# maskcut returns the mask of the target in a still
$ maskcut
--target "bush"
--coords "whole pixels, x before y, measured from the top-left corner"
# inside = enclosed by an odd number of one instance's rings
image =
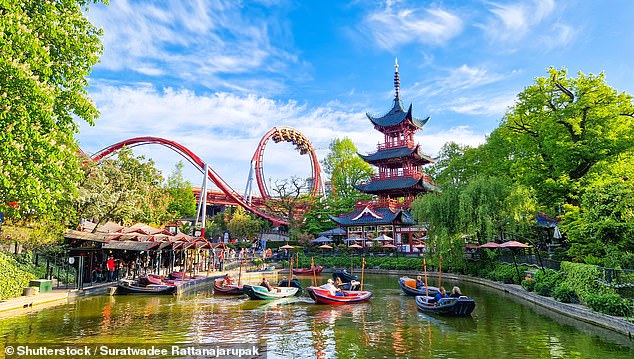
[[[537,282],[534,286],[534,292],[542,296],[551,296],[552,290],[553,287],[549,284],[545,282]]]
[[[587,305],[594,310],[605,314],[619,316],[630,316],[634,314],[632,307],[634,304],[631,300],[624,299],[617,294],[601,294],[597,295],[588,295],[586,298]]]
[[[524,280],[521,283],[521,287],[522,285],[523,289],[529,292],[531,292],[534,290],[535,286],[535,280]]]
[[[559,286],[555,288],[552,294],[553,298],[558,301],[564,303],[579,303],[579,299],[577,295],[574,290],[565,286]]]
[[[37,278],[34,274],[30,273],[27,263],[20,263],[12,256],[8,254],[0,252],[0,300],[11,298],[21,295],[23,288],[28,286],[30,281]]]
[[[492,280],[502,282],[507,284],[511,284],[513,283],[518,284],[520,283],[518,279],[517,272],[516,268],[512,265],[504,264],[498,264],[492,272],[490,272],[487,278]]]

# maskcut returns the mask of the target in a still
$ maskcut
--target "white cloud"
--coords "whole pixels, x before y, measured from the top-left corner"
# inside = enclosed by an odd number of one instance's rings
[[[448,142],[454,142],[463,145],[467,145],[472,147],[476,147],[484,143],[486,139],[485,134],[474,132],[472,128],[468,126],[457,126],[441,130],[439,131],[429,130],[424,130],[421,135],[415,137],[422,145],[424,152],[434,157],[438,156],[439,153],[443,146]]]
[[[168,75],[214,88],[224,88],[230,83],[225,79],[220,80],[221,74],[255,74],[251,77],[263,78],[267,74],[283,74],[287,66],[296,62],[296,56],[274,45],[268,35],[269,17],[253,16],[238,2],[203,0],[192,2],[177,1],[155,3],[122,1],[112,1],[110,6],[93,6],[88,14],[91,21],[104,30],[103,44],[105,49],[100,64],[96,67],[114,71],[131,71],[150,76]],[[234,84],[241,81],[234,78]],[[233,89],[240,89],[239,84]]]
[[[178,142],[206,161],[238,192],[242,191],[246,183],[250,161],[263,135],[274,126],[291,126],[304,134],[318,151],[318,156],[323,157],[332,139],[346,136],[351,138],[362,152],[375,151],[376,143],[382,138],[379,133],[367,134],[372,127],[361,111],[342,110],[343,106],[334,102],[325,106],[310,109],[294,101],[278,101],[254,95],[239,95],[221,92],[200,96],[189,90],[177,90],[169,88],[158,90],[153,85],[141,84],[134,86],[117,87],[107,83],[93,83],[91,95],[101,112],[101,116],[94,127],[82,126],[79,137],[81,148],[88,153],[94,153],[103,148],[129,138],[148,136],[159,137]],[[275,178],[287,178],[293,176],[305,177],[310,175],[310,169],[306,157],[295,152],[290,145],[278,144],[268,141],[265,153],[265,175]],[[171,172],[175,164],[182,159],[174,152],[154,146],[142,146],[134,152],[154,159],[165,176]],[[190,168],[186,173],[193,184],[198,185],[201,181],[197,172]]]
[[[389,50],[393,50],[403,45],[414,43],[438,45],[444,45],[450,40],[461,33],[463,26],[462,19],[448,11],[438,8],[431,9],[417,8],[406,8],[398,9],[396,4],[388,2],[384,10],[370,13],[360,25],[361,32],[370,34],[379,47]]]

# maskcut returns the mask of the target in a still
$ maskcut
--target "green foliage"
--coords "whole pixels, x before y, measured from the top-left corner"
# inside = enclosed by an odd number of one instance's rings
[[[78,147],[73,135],[78,131],[78,121],[84,121],[92,125],[99,113],[86,92],[87,78],[93,65],[97,63],[102,48],[99,37],[101,32],[87,20],[82,9],[85,1],[52,1],[27,0],[23,1],[2,1],[0,27],[0,144],[0,212],[5,212],[5,221],[10,224],[24,224],[34,221],[61,221],[68,209],[68,199],[76,196],[77,182],[81,179],[80,160],[77,155]]]
[[[246,238],[245,239],[253,240],[261,230],[260,223],[257,219],[252,218],[252,216],[245,211],[242,207],[237,207],[237,208],[227,225],[231,238],[238,239]]]
[[[534,278],[535,283],[534,288],[534,292],[540,295],[545,296],[551,296],[553,291],[558,285],[561,280],[562,275],[558,272],[548,269],[544,270],[540,269],[535,272]]]
[[[103,224],[110,220],[120,223],[130,224],[134,222],[161,223],[166,219],[166,202],[159,206],[162,195],[156,192],[163,180],[153,161],[147,160],[143,156],[135,157],[129,148],[125,147],[118,152],[116,157],[102,160],[99,164],[87,163],[86,168],[85,179],[79,189],[80,195],[75,202],[76,215],[75,222],[79,223],[80,218],[91,218],[96,219],[97,224]]]
[[[487,278],[494,281],[497,281],[509,284],[520,284],[521,280],[522,279],[518,278],[517,271],[514,265],[506,264],[497,264],[494,270],[488,273]],[[522,267],[518,267],[521,274],[527,267]]]
[[[618,294],[610,293],[608,294],[594,294],[586,296],[586,302],[589,307],[595,311],[610,315],[631,317],[634,312],[634,302],[631,300],[623,299]]]
[[[565,303],[579,303],[579,298],[573,289],[562,285],[556,287],[552,293],[553,298],[558,301]]]
[[[11,298],[21,295],[24,287],[28,286],[30,280],[37,279],[36,275],[31,273],[32,267],[26,258],[15,257],[0,251],[0,300]]]
[[[529,292],[535,291],[534,290],[536,282],[535,280],[528,280],[524,279],[526,280],[522,280],[521,284],[522,288]]]
[[[360,193],[354,186],[370,179],[375,174],[372,166],[359,157],[357,148],[348,137],[343,139],[334,139],[330,145],[330,151],[327,155],[322,164],[325,172],[330,175],[330,179],[334,192],[333,196],[341,200],[346,199],[354,204],[354,200],[363,199],[368,199],[370,196]]]
[[[167,209],[173,219],[185,218],[192,217],[196,215],[197,206],[196,199],[194,195],[191,183],[183,178],[183,174],[182,171],[184,166],[181,160],[177,165],[173,172],[168,176],[165,188],[170,197]]]
[[[600,278],[601,273],[598,267],[594,265],[589,265],[580,263],[562,262],[560,274],[561,278],[561,286],[572,289],[579,298],[585,301],[588,296],[592,295],[614,293],[614,290],[598,283],[596,280]]]

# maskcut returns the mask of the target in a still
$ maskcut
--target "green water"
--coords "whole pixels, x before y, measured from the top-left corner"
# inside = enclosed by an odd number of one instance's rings
[[[243,297],[214,297],[210,289],[179,297],[169,296],[137,296],[93,297],[22,316],[0,319],[0,346],[17,345],[28,343],[103,344],[117,343],[139,345],[185,343],[223,344],[228,343],[256,343],[261,348],[265,347],[269,358],[486,358],[634,358],[634,343],[624,336],[554,314],[495,290],[466,283],[444,282],[446,288],[459,284],[465,294],[475,299],[478,305],[470,318],[449,318],[429,316],[418,312],[413,298],[401,294],[396,277],[367,276],[364,289],[373,291],[374,295],[369,303],[335,307],[316,305],[307,297],[278,301],[253,301]],[[307,277],[302,283],[307,284],[311,280]]]

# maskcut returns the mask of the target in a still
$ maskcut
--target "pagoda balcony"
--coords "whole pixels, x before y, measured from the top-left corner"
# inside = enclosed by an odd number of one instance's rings
[[[423,175],[422,171],[416,170],[411,170],[405,169],[407,170],[399,170],[398,172],[394,173],[381,173],[377,176],[372,177],[372,181],[377,180],[384,180],[389,179],[400,178],[404,177],[420,179]]]
[[[400,147],[404,147],[413,148],[417,145],[414,141],[408,140],[400,140],[402,141],[381,143],[377,144],[377,151],[388,149],[389,149]]]

